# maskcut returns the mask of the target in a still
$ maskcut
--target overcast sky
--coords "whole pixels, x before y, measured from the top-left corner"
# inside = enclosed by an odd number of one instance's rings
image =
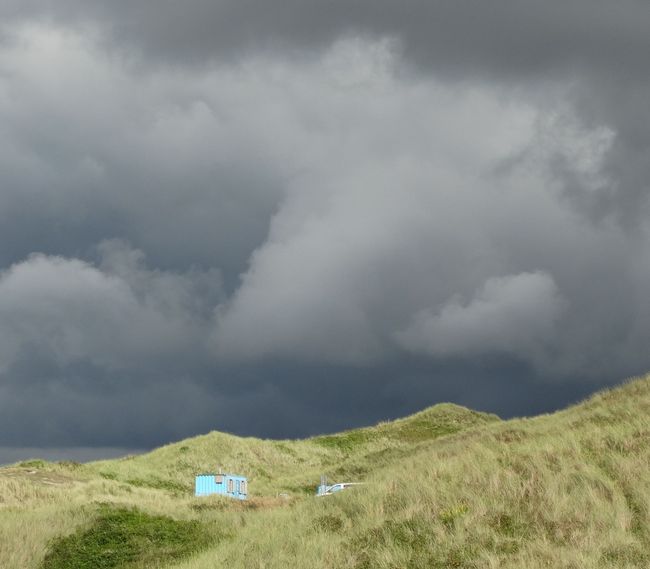
[[[148,0],[0,0],[0,463],[27,456],[90,458],[147,448],[214,429],[266,437],[295,437],[357,426],[403,415],[443,400],[510,417],[557,409],[603,387],[650,369],[650,105],[650,6],[640,0],[480,1],[458,0],[188,0],[179,3]]]

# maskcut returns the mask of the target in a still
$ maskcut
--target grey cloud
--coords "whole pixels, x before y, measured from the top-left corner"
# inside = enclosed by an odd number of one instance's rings
[[[556,333],[555,326],[565,306],[553,278],[545,273],[537,272],[489,278],[469,301],[453,298],[436,311],[426,310],[418,313],[406,329],[397,333],[396,338],[406,349],[427,353],[436,356],[463,356],[494,352],[535,359],[542,348]]]
[[[192,264],[222,268],[233,287],[232,275],[243,269],[248,255],[268,231],[268,217],[283,194],[283,176],[264,148],[269,143],[259,134],[275,125],[258,123],[264,116],[264,96],[239,73],[186,76],[164,71],[145,80],[101,51],[91,38],[41,25],[13,30],[12,41],[0,56],[0,72],[7,78],[0,103],[0,119],[4,126],[0,135],[0,163],[4,186],[0,198],[0,223],[13,238],[0,242],[0,264],[19,261],[32,251],[88,257],[90,248],[103,239],[121,237],[144,249],[157,266],[185,270]]]
[[[490,3],[407,0],[398,4],[389,0],[355,1],[284,0],[280,2],[261,2],[257,0],[192,0],[183,4],[169,3],[162,4],[146,0],[116,2],[64,0],[54,4],[34,0],[3,2],[4,18],[48,17],[63,22],[93,22],[102,26],[119,41],[144,50],[151,56],[180,60],[228,56],[234,53],[275,47],[288,49],[323,48],[345,34],[367,34],[398,37],[403,43],[405,52],[419,61],[439,67],[531,74],[546,72],[557,67],[568,70],[588,66],[629,74],[647,70],[648,29],[650,14],[645,5],[634,0],[625,0],[614,6],[603,0],[592,1],[578,0],[539,3],[531,0],[497,0]]]
[[[213,306],[202,304],[212,297],[218,300],[222,288],[219,272],[198,272],[182,275],[147,270],[142,261],[142,254],[118,242],[106,242],[101,245],[103,260],[100,269],[80,260],[34,255],[0,273],[0,365],[6,372],[18,359],[41,354],[60,365],[83,362],[115,370],[145,365],[150,358],[162,360],[193,352],[203,342],[205,318]]]
[[[645,298],[650,282],[648,215],[647,9],[639,3],[543,3],[500,1],[484,4],[428,2],[208,2],[3,2],[0,53],[0,429],[5,446],[91,445],[145,447],[216,427],[251,434],[290,436],[370,422],[445,398],[510,414],[548,410],[599,386],[650,368],[646,347],[650,324]]]
[[[126,53],[128,58],[143,58],[141,69],[170,63],[180,68],[186,65],[239,61],[262,52],[284,58],[316,57],[342,37],[393,38],[401,47],[404,67],[414,66],[413,74],[427,73],[463,81],[480,81],[526,92],[544,102],[553,83],[562,82],[581,119],[611,128],[619,134],[606,165],[613,182],[597,192],[585,192],[558,162],[557,174],[577,207],[592,219],[614,216],[623,224],[637,224],[648,209],[647,133],[650,129],[645,102],[648,94],[648,64],[650,12],[642,2],[627,0],[614,6],[604,0],[592,1],[544,2],[501,0],[489,3],[410,0],[398,4],[390,1],[296,1],[270,2],[225,0],[218,2],[196,0],[182,5],[153,3],[148,0],[120,2],[66,0],[53,5],[38,1],[5,4],[4,17],[30,21],[36,17],[86,29],[98,30],[109,50]]]
[[[338,167],[321,171],[317,164],[297,179],[274,217],[267,241],[255,251],[241,286],[216,313],[215,341],[219,358],[240,360],[276,357],[372,366],[396,356],[405,346],[438,357],[507,351],[557,378],[571,374],[601,378],[612,373],[637,373],[649,365],[643,351],[634,349],[643,338],[637,286],[646,282],[635,267],[646,264],[646,233],[631,234],[617,223],[592,224],[567,196],[567,187],[558,179],[557,164],[561,160],[566,175],[585,192],[597,193],[610,182],[606,164],[617,134],[602,125],[586,127],[560,99],[554,109],[533,106],[523,100],[502,105],[498,90],[476,88],[460,96],[453,85],[424,80],[399,91],[399,105],[393,91],[374,88],[373,105],[358,106],[357,117],[374,126],[346,133],[346,146],[328,146],[328,158]],[[416,315],[436,313],[457,294],[469,299],[479,294],[468,306],[449,307],[432,327]],[[447,342],[440,353],[424,344],[431,331]],[[348,95],[349,102],[366,93],[364,87]],[[520,276],[502,282],[489,279],[507,274]],[[418,105],[423,92],[430,107]],[[608,344],[607,356],[597,347]]]
[[[272,222],[268,239],[253,255],[241,286],[218,313],[215,339],[220,356],[240,358],[279,355],[318,360],[366,363],[393,349],[387,342],[393,328],[420,304],[452,287],[472,286],[482,268],[468,266],[475,250],[485,249],[485,265],[495,261],[491,243],[484,244],[483,221],[490,226],[497,211],[495,185],[481,181],[497,163],[525,147],[532,133],[535,111],[525,105],[502,106],[493,92],[481,89],[462,95],[433,80],[399,86],[386,67],[386,59],[367,47],[359,56],[357,42],[339,44],[324,65],[336,68],[341,56],[351,51],[377,68],[369,81],[347,90],[346,107],[338,105],[340,85],[336,82],[322,84],[315,116],[323,115],[324,129],[312,142],[323,158],[314,162],[310,146],[294,153],[293,162],[310,164],[293,181]],[[485,219],[473,224],[474,211],[485,207]],[[364,129],[350,129],[353,120],[364,123]],[[438,264],[446,267],[444,272],[436,271]],[[454,231],[462,224],[467,231]],[[436,110],[444,105],[444,115]],[[470,126],[480,130],[470,134]]]

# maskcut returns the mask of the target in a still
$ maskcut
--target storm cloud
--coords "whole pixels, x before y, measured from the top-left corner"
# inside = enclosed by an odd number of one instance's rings
[[[648,60],[650,8],[631,0],[612,7],[606,2],[395,2],[237,1],[169,3],[64,0],[56,3],[3,1],[0,19],[0,446],[142,448],[216,428],[263,436],[295,436],[357,425],[399,415],[446,398],[509,416],[554,409],[594,389],[650,369],[646,346],[650,328],[650,239],[648,217],[650,64]]]

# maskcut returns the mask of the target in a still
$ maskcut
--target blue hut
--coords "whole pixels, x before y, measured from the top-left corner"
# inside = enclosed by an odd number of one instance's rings
[[[247,494],[248,486],[246,477],[237,475],[227,474],[201,474],[196,476],[195,481],[195,496],[204,496],[216,494],[238,499],[243,500],[247,499]]]

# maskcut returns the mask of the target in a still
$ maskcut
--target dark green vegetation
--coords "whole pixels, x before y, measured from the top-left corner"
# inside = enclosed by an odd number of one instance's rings
[[[217,536],[198,521],[179,521],[166,516],[153,516],[134,508],[118,508],[102,505],[98,516],[88,528],[81,528],[71,535],[53,541],[41,565],[42,569],[138,569],[161,567],[200,551],[217,541]]]
[[[213,433],[166,446],[144,455],[83,465],[32,461],[0,470],[0,568],[100,567],[95,558],[114,568],[214,569],[285,569],[289,567],[316,569],[408,569],[443,568],[486,569],[648,569],[650,565],[650,377],[599,393],[584,403],[550,415],[507,421],[445,403],[409,417],[371,427],[295,441],[270,441]],[[191,488],[194,474],[221,468],[248,475],[252,499],[245,503],[221,498],[193,498]],[[363,485],[321,499],[313,496],[321,472],[333,482],[362,481]]]

